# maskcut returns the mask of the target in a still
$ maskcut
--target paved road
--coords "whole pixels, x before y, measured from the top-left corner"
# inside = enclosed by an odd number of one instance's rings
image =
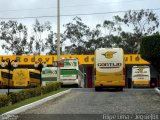
[[[44,117],[45,117],[44,113],[45,114],[51,118],[55,117],[50,114],[159,114],[160,112],[160,96],[157,95],[153,89],[126,89],[122,92],[116,91],[108,91],[110,90],[105,91],[95,92],[94,89],[73,89],[72,92],[63,97],[56,100],[51,100],[44,104],[29,110],[21,114],[38,114],[37,116],[40,116],[37,118]],[[30,117],[34,116],[30,115],[26,118]],[[35,115],[34,118],[36,118]]]

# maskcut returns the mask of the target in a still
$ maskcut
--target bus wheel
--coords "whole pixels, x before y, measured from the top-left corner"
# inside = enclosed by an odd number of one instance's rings
[[[120,87],[119,90],[122,91],[123,91],[123,87]]]
[[[73,87],[75,88],[79,88],[79,85],[78,84],[74,84]]]
[[[95,91],[100,91],[100,87],[95,87]]]
[[[81,85],[77,85],[77,88],[82,88]]]

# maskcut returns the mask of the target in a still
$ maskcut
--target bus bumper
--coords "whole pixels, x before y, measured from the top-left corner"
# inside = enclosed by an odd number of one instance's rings
[[[95,87],[125,87],[125,81],[111,81],[107,80],[109,81],[95,81],[94,84]]]
[[[65,85],[72,85],[76,84],[79,85],[78,79],[74,80],[70,79],[72,80],[67,80],[69,79],[65,80],[62,80],[62,84]]]
[[[135,87],[150,87],[150,81],[146,80],[142,81],[143,80],[135,80],[137,81],[132,81],[132,86]]]

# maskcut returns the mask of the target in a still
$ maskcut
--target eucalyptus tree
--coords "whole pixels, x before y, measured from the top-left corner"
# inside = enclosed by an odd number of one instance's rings
[[[27,27],[21,23],[16,22],[18,21],[8,20],[10,21],[1,21],[0,24],[0,38],[2,45],[2,49],[4,49],[6,53],[11,52],[13,53],[11,54],[16,54],[18,55],[25,54],[25,49],[26,51],[28,43],[27,40],[28,33],[27,32]]]
[[[48,51],[47,54],[54,54],[55,52],[55,44],[54,40],[55,42],[54,36],[50,22],[48,22],[48,21],[43,24],[44,23],[41,23],[36,19],[35,23],[33,25],[31,38],[30,36],[30,51],[31,49],[33,53],[37,54],[41,54],[41,52],[45,52]]]
[[[141,41],[140,45],[141,44],[140,50],[141,56],[144,60],[145,60],[149,62],[156,68],[159,73],[160,73],[160,53],[159,55],[160,47],[160,35],[150,35],[152,36],[147,36],[142,38]]]
[[[83,48],[84,42],[88,41],[87,40],[89,35],[90,29],[87,25],[83,23],[81,18],[77,17],[75,17],[72,22],[70,22],[64,25],[65,29],[66,28],[64,32],[64,36],[65,40],[71,40],[69,41],[73,44],[71,46],[74,44],[76,46],[75,50],[74,52],[78,54],[82,54],[78,52],[80,49],[81,51],[84,47]],[[77,52],[76,48],[79,50]]]
[[[140,43],[142,37],[154,34],[157,32],[159,25],[159,19],[157,15],[153,11],[149,10],[132,11],[131,10],[127,12],[126,12],[124,16],[123,17],[115,16],[114,15],[114,19],[118,22],[121,23],[127,27],[128,27],[127,30],[122,29],[124,30],[121,33],[121,35],[122,39],[126,39],[124,37],[124,33],[126,38],[126,35],[129,39],[124,41],[129,45],[129,46],[133,48],[132,54],[133,53],[139,53]],[[124,26],[123,27],[124,29]]]

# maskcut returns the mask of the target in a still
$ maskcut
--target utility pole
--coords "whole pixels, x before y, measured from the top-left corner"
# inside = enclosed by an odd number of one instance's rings
[[[60,62],[60,0],[57,0],[57,61]],[[60,80],[60,69],[58,65],[57,68],[57,80]]]

